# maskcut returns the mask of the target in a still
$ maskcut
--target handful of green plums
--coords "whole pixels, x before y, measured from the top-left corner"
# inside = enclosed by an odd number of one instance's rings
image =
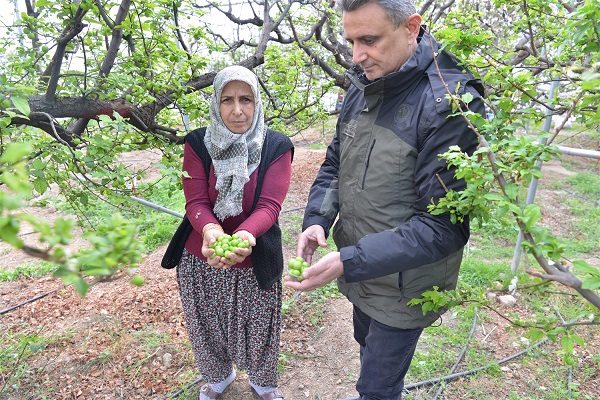
[[[307,268],[311,265],[301,257],[297,256],[288,260],[288,275],[294,280],[299,281],[303,280],[302,274],[306,268]]]

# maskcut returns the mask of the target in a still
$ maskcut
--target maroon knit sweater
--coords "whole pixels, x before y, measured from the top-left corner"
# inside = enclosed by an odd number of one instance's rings
[[[183,169],[190,177],[183,177],[183,188],[186,201],[186,213],[194,229],[186,242],[185,249],[202,260],[207,260],[201,253],[203,238],[201,233],[203,227],[209,223],[216,223],[221,225],[226,233],[232,234],[240,230],[246,230],[256,237],[260,236],[266,232],[273,224],[278,219],[282,204],[289,188],[292,169],[291,165],[292,151],[287,152],[272,163],[266,171],[260,196],[253,213],[249,215],[254,199],[254,195],[257,183],[258,168],[250,175],[250,179],[244,187],[244,194],[242,202],[242,213],[237,216],[227,218],[222,222],[217,219],[212,210],[217,197],[216,178],[212,164],[211,164],[208,182],[202,161],[186,141],[184,149]],[[252,266],[251,257],[247,257],[243,263],[233,264],[233,268],[248,268]]]

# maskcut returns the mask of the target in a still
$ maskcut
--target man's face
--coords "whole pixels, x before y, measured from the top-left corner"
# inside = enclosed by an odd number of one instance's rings
[[[395,29],[382,7],[373,3],[369,3],[356,10],[343,13],[342,22],[346,39],[352,44],[353,52],[353,62],[361,66],[369,80],[374,80],[398,70],[414,52],[418,44],[416,40],[419,30],[421,19],[420,15],[414,14],[399,27]]]

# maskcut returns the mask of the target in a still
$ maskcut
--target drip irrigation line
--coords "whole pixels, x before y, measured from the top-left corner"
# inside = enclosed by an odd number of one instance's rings
[[[41,299],[57,291],[62,288],[66,288],[72,285],[72,283],[70,283],[54,289],[50,291],[34,297],[27,300],[11,307],[0,311],[0,315],[7,313],[27,304],[28,304]],[[103,282],[108,282],[112,280],[110,277],[105,279],[101,279],[97,281],[91,283],[90,286]],[[83,277],[90,277],[87,275],[83,275]]]
[[[32,231],[30,232],[26,232],[17,234],[16,236],[19,237],[27,236],[32,234],[36,234],[38,232]]]
[[[526,349],[512,355],[508,357],[498,361],[494,364],[489,365],[480,367],[470,370],[448,375],[440,378],[435,378],[411,384],[405,386],[405,389],[408,390],[414,389],[423,386],[428,385],[432,385],[443,381],[447,382],[464,376],[473,374],[487,369],[494,365],[501,365],[528,352],[550,340],[546,337],[530,346]]]
[[[184,388],[172,394],[167,396],[166,399],[167,400],[175,398],[182,394],[184,391],[195,385],[203,380],[202,376],[199,376],[201,377],[197,379],[188,385]]]
[[[466,342],[457,359],[453,365],[450,370],[450,374],[453,374],[456,369],[462,360],[468,348],[470,342],[474,334],[477,324],[478,316],[477,311],[474,316],[472,327],[468,337],[467,336]],[[444,389],[444,385],[440,385],[433,399],[433,400],[437,400],[438,396],[440,396]]]
[[[40,299],[52,293],[56,292],[59,288],[57,288],[48,292],[34,297],[27,300],[23,302],[8,308],[1,311],[0,310],[0,315],[2,315],[14,310],[20,307],[29,303],[31,303]]]

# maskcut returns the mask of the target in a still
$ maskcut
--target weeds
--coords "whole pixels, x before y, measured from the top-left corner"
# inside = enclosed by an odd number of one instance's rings
[[[46,275],[53,273],[56,269],[56,265],[44,261],[40,261],[42,262],[29,263],[19,266],[18,266],[11,270],[0,269],[0,282],[15,281],[21,278],[31,278],[38,277]]]
[[[68,342],[72,336],[72,331],[68,330],[61,334],[53,334],[49,336],[42,335],[45,326],[41,326],[35,333],[21,333],[9,332],[0,339],[0,376],[2,376],[2,386],[0,386],[0,394],[21,390],[22,386],[26,390],[30,390],[30,387],[34,387],[36,382],[44,371],[47,363],[42,355],[47,348]],[[25,331],[29,330],[24,326]]]

